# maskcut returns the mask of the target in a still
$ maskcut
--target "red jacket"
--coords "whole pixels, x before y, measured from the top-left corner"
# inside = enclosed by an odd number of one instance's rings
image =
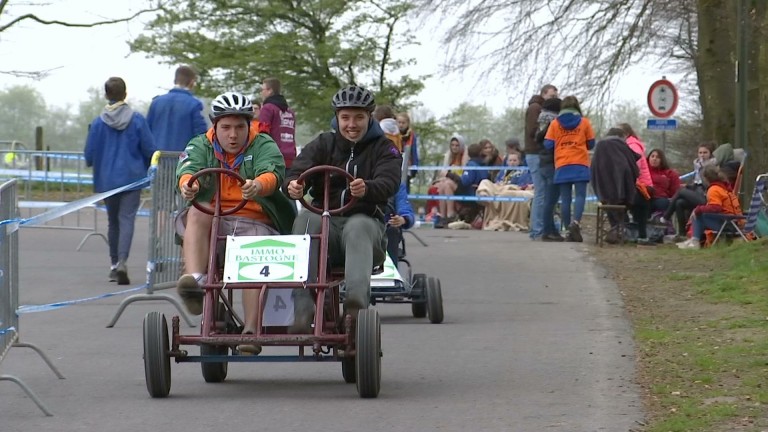
[[[650,174],[654,189],[654,198],[672,198],[681,186],[679,175],[675,170],[669,169],[665,170],[649,166]]]

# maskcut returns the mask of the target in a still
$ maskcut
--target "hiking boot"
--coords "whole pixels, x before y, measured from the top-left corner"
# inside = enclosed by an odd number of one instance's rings
[[[199,280],[190,274],[184,274],[179,279],[177,283],[177,292],[189,312],[194,315],[200,315],[203,311],[203,304],[204,292],[199,285]]]
[[[565,241],[565,238],[558,233],[547,233],[549,234],[545,234],[541,237],[541,241],[546,242],[561,242]]]
[[[127,274],[127,269],[126,265],[124,261],[120,261],[117,265],[115,272],[117,283],[119,285],[126,285],[131,284]]]
[[[117,280],[117,273],[116,266],[112,267],[111,268],[108,277],[109,282],[116,282]]]
[[[573,221],[569,226],[569,230],[568,228],[569,233],[570,241],[577,242],[583,242],[583,238],[581,233],[580,226],[577,222]]]

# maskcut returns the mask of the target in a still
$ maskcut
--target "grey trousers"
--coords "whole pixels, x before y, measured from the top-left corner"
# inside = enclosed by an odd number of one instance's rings
[[[372,270],[375,266],[384,264],[387,242],[384,225],[376,219],[360,214],[348,217],[333,216],[330,220],[330,227],[328,251],[329,255],[329,265],[339,265],[344,263],[346,291],[345,308],[367,308],[370,301],[370,282]],[[307,211],[303,211],[296,217],[293,227],[293,234],[319,234],[321,229],[321,216]],[[295,289],[293,293],[294,305],[296,313],[314,310],[314,302],[308,289]],[[319,240],[313,240],[310,249],[309,282],[316,282],[318,273]]]

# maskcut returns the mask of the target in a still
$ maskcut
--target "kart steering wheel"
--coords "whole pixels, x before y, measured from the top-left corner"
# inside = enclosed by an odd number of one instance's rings
[[[333,216],[341,214],[349,209],[357,202],[357,198],[350,195],[350,201],[341,207],[336,209],[330,209],[330,178],[331,174],[337,174],[343,176],[350,181],[356,179],[350,173],[341,168],[329,165],[320,165],[311,168],[305,171],[297,178],[297,182],[302,185],[307,177],[320,173],[324,174],[323,185],[324,183],[323,208],[316,207],[306,201],[303,196],[297,200],[302,204],[302,206],[313,213],[322,215],[327,212],[328,214]]]
[[[218,190],[215,196],[214,207],[212,208],[204,206],[197,201],[197,197],[193,198],[191,202],[194,207],[205,214],[211,215],[215,215],[216,210],[219,210],[219,216],[225,216],[233,214],[242,209],[247,204],[248,199],[243,198],[241,202],[233,208],[223,211],[221,208],[221,188],[219,184]],[[236,172],[229,169],[221,168],[205,168],[192,175],[187,184],[188,187],[191,187],[197,179],[204,175],[211,174],[224,174],[237,180],[241,186],[245,184],[245,180]]]

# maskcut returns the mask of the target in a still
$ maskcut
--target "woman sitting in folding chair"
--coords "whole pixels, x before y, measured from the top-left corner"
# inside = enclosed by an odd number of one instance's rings
[[[707,166],[702,173],[703,181],[709,185],[707,191],[707,204],[696,206],[691,217],[693,224],[693,234],[691,238],[676,245],[682,249],[699,249],[705,237],[705,230],[712,230],[719,232],[723,225],[726,215],[742,216],[741,206],[738,198],[727,181],[724,175],[717,166]],[[744,220],[739,220],[737,224],[743,224]]]

